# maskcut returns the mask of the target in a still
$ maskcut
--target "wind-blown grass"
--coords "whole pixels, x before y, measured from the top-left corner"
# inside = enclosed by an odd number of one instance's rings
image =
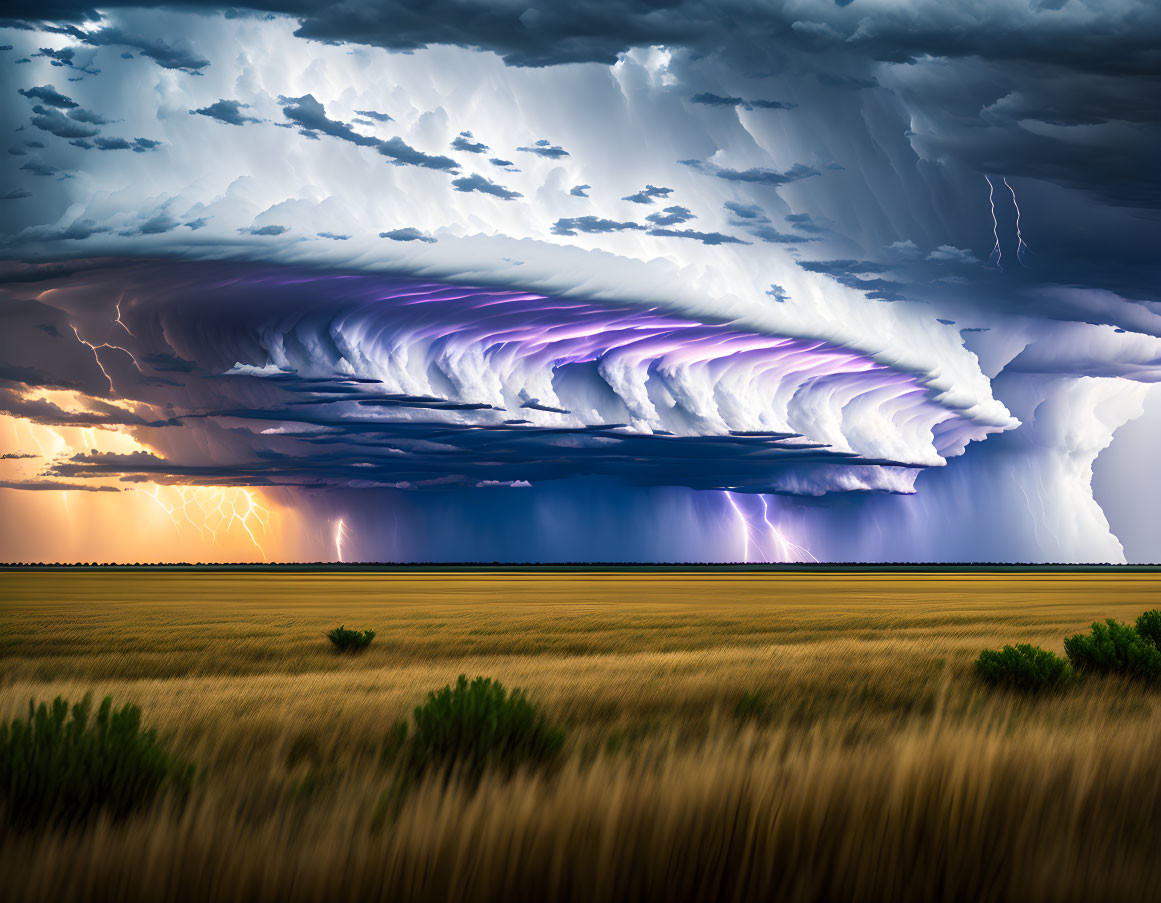
[[[1000,693],[980,683],[973,663],[981,648],[1028,642],[1061,653],[1061,639],[1108,615],[1130,622],[1156,598],[1155,577],[896,577],[671,576],[584,576],[474,577],[475,583],[407,577],[218,577],[183,588],[167,575],[130,585],[113,574],[68,584],[74,575],[10,575],[0,641],[7,671],[0,692],[0,718],[22,714],[29,698],[103,696],[134,701],[183,760],[198,762],[201,778],[183,807],[165,795],[119,821],[100,815],[81,828],[0,833],[0,867],[6,899],[39,903],[93,899],[252,900],[671,900],[676,899],[1137,901],[1153,897],[1161,879],[1154,841],[1161,829],[1161,688],[1115,674],[1077,682],[1061,694]],[[391,727],[460,673],[489,675],[521,689],[566,736],[552,770],[485,768],[476,781],[434,770],[415,779],[382,820],[378,803],[397,783],[407,743]],[[359,656],[336,656],[319,637],[338,611],[382,635]],[[745,693],[756,701],[734,716]]]

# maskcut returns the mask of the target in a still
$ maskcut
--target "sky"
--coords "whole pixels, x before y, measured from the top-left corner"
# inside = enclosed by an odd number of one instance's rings
[[[1161,562],[1161,389],[1161,7],[1149,0],[725,0],[721,2],[278,2],[108,6],[15,0],[0,21],[0,342],[0,561],[878,561]]]

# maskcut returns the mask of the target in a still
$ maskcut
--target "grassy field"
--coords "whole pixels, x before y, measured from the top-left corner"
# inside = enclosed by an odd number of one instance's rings
[[[981,648],[1030,641],[1060,653],[1064,637],[1105,616],[1128,620],[1161,604],[1161,586],[1152,574],[521,573],[361,574],[15,571],[0,574],[0,716],[21,715],[30,699],[108,695],[134,703],[198,770],[197,784],[184,806],[169,798],[123,822],[97,821],[80,830],[5,831],[0,838],[0,886],[9,900],[679,900],[1147,900],[1161,897],[1161,690],[1122,680],[1091,678],[1044,697],[1026,697],[982,686],[971,665]],[[487,777],[478,788],[430,779],[397,798],[380,754],[392,724],[459,673],[486,675],[525,689],[567,732],[563,764],[554,772]],[[337,657],[322,634],[338,624],[378,631],[365,654]],[[745,694],[756,700],[745,719],[735,712]]]

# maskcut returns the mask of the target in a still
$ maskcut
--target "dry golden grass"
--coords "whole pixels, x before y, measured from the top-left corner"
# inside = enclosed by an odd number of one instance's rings
[[[0,842],[0,885],[12,900],[675,900],[680,899],[893,900],[1141,900],[1161,896],[1161,755],[1161,691],[1117,680],[1089,680],[1041,699],[982,688],[970,667],[980,648],[1027,640],[1061,652],[1063,637],[1106,615],[1128,620],[1161,603],[1161,591],[1152,575],[522,574],[242,574],[11,572],[0,575],[0,716],[19,714],[31,699],[92,693],[134,703],[202,773],[185,807],[167,801],[123,823],[5,835]],[[463,672],[490,676],[523,688],[568,730],[566,761],[556,773],[486,779],[478,792],[433,781],[379,807],[394,778],[378,761],[385,734],[427,693]],[[336,657],[322,633],[339,623],[378,631],[366,654]],[[732,713],[743,693],[764,694],[771,704],[765,716],[741,724]]]

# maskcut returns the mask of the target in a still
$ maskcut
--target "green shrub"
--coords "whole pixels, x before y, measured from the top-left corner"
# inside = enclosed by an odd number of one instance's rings
[[[1161,611],[1154,609],[1141,614],[1136,620],[1135,629],[1139,635],[1153,645],[1161,649]]]
[[[91,722],[91,696],[86,696],[82,702],[71,707],[59,696],[51,704],[29,705],[28,720],[18,718],[0,725],[0,798],[9,821],[25,827],[48,821],[79,822],[102,810],[120,818],[152,801],[166,784],[184,793],[192,781],[193,767],[179,763],[157,739],[154,730],[142,731],[140,708],[131,704],[114,711],[110,697],[104,698]]]
[[[1101,673],[1116,673],[1149,680],[1161,679],[1161,650],[1131,627],[1110,618],[1103,624],[1094,621],[1089,635],[1078,634],[1066,639],[1064,643],[1066,653],[1072,665],[1078,672]]]
[[[339,652],[355,652],[364,650],[375,637],[375,632],[371,630],[362,631],[354,630],[347,630],[344,625],[329,631],[326,635],[331,641]]]
[[[1068,663],[1061,657],[1051,652],[1029,644],[1019,644],[1015,646],[1005,645],[1001,651],[985,650],[981,652],[975,663],[978,674],[987,682],[1025,691],[1035,691],[1058,686],[1069,678]]]
[[[555,762],[563,744],[564,732],[549,723],[542,712],[528,701],[522,690],[506,691],[498,681],[479,677],[470,682],[461,674],[456,683],[429,694],[425,703],[414,709],[414,732],[408,742],[406,761],[413,776],[433,769],[448,774],[455,771],[476,782],[488,768],[510,775],[521,767],[544,767]],[[398,742],[398,727],[389,742]]]

